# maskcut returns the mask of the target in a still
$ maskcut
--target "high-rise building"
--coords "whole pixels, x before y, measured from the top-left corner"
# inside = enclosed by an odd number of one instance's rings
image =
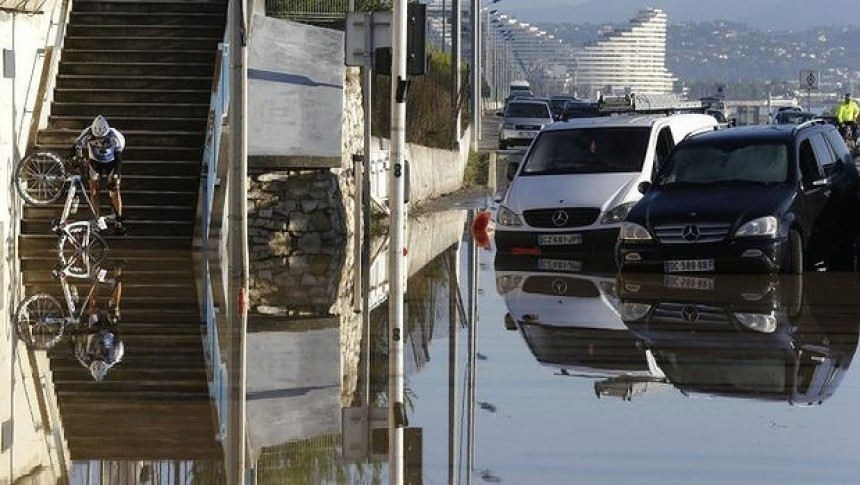
[[[647,9],[639,12],[626,27],[608,33],[598,40],[575,49],[572,69],[574,90],[581,96],[590,96],[598,92],[632,92],[646,94],[663,94],[672,92],[673,82],[677,79],[665,67],[666,51],[667,15],[659,9]]]

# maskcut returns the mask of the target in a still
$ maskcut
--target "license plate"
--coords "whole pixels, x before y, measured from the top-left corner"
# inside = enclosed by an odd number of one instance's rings
[[[541,246],[576,245],[581,244],[582,238],[580,234],[543,234],[538,236],[538,245]]]
[[[523,138],[534,138],[537,134],[537,132],[533,131],[522,131],[518,132],[518,137]]]
[[[582,265],[580,261],[555,259],[548,259],[542,258],[537,260],[537,268],[541,271],[552,271],[575,272],[581,271]]]
[[[666,273],[691,272],[703,272],[714,271],[715,267],[713,259],[701,259],[697,260],[673,260],[665,261],[664,268]]]
[[[705,278],[685,276],[667,275],[664,280],[664,286],[677,289],[688,289],[710,291],[714,289],[714,279],[710,278]]]

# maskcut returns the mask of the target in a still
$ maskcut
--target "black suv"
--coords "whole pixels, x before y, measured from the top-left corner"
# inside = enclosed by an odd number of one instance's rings
[[[751,126],[711,132],[691,137],[679,143],[653,181],[639,184],[644,196],[628,215],[620,230],[616,255],[621,270],[650,269],[671,273],[724,271],[801,273],[806,263],[853,243],[858,215],[858,173],[846,146],[836,129],[819,119],[798,125]]]

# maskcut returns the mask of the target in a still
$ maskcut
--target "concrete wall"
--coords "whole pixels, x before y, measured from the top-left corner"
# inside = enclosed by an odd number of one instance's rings
[[[248,67],[248,143],[249,165],[253,167],[294,168],[341,167],[341,130],[344,93],[343,32],[254,15],[251,22]]]
[[[42,14],[17,14],[14,19],[11,13],[0,12],[0,49],[13,49],[13,37],[15,54],[15,79],[7,79],[2,76],[5,66],[0,66],[0,179],[3,183],[0,193],[0,238],[2,261],[0,265],[0,375],[6,376],[0,386],[0,424],[13,434],[5,437],[10,448],[0,449],[0,483],[17,483],[26,476],[29,483],[57,483],[63,473],[57,454],[51,451],[48,442],[51,438],[42,431],[46,428],[59,423],[43,423],[37,397],[39,392],[34,383],[34,371],[30,363],[36,363],[40,369],[47,369],[47,359],[43,352],[30,361],[23,343],[15,339],[11,324],[18,288],[18,268],[16,246],[17,232],[15,228],[20,202],[10,182],[17,153],[25,155],[30,124],[29,113],[37,96],[43,58],[36,51],[45,47],[49,34],[51,17],[60,14],[55,7],[60,4],[60,0],[48,0],[42,6]]]

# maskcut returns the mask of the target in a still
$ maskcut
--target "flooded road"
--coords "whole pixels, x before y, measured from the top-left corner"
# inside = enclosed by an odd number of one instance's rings
[[[854,272],[808,272],[800,277],[617,274],[609,255],[585,254],[568,258],[504,257],[472,245],[465,209],[421,215],[410,223],[410,255],[405,309],[406,483],[619,484],[851,484],[860,476],[860,424],[855,418],[860,396],[860,375],[852,365],[860,322],[860,276]],[[119,247],[101,261],[68,260],[65,269],[47,247],[22,258],[20,277],[2,309],[7,312],[0,369],[6,377],[0,411],[3,430],[0,483],[231,483],[237,467],[247,483],[387,483],[388,335],[386,241],[373,240],[366,289],[371,310],[367,318],[353,311],[352,262],[346,251],[285,255],[265,250],[252,257],[251,309],[246,330],[233,328],[226,318],[233,301],[224,291],[223,267],[196,254]],[[245,368],[233,359],[244,347]],[[235,454],[247,445],[245,464]]]

